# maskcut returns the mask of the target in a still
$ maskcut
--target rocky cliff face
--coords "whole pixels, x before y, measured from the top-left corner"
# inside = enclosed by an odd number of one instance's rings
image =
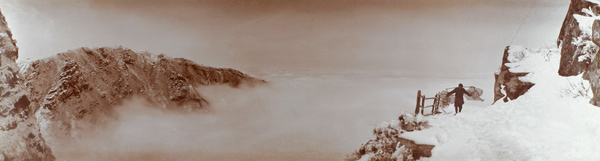
[[[38,110],[36,114],[42,132],[51,146],[55,147],[64,142],[82,137],[84,131],[90,131],[106,125],[116,118],[114,107],[121,104],[124,100],[135,96],[140,97],[155,105],[171,110],[187,112],[201,111],[209,104],[194,87],[199,85],[226,84],[235,87],[245,84],[263,83],[264,81],[253,78],[239,71],[225,68],[216,68],[199,65],[189,60],[181,58],[171,58],[164,55],[155,55],[147,53],[137,53],[125,48],[82,48],[68,52],[61,53],[56,56],[31,62],[23,66],[27,89],[30,93],[30,99],[32,106]]]
[[[595,57],[588,68],[586,70],[583,75],[584,79],[589,81],[591,88],[591,89],[594,94],[595,95],[591,98],[590,103],[596,106],[600,106],[600,58],[598,58],[600,54],[595,54]],[[593,36],[592,40],[594,44],[600,46],[600,20],[595,20],[593,24],[592,30],[592,34]]]
[[[600,13],[600,4],[595,3],[584,0],[572,0],[570,7],[562,27],[559,37],[559,43],[561,43],[561,63],[559,69],[559,74],[565,76],[573,76],[583,73],[583,78],[589,81],[594,95],[590,101],[592,105],[600,106],[600,60],[598,52],[599,52],[600,40],[600,20],[595,20]]]
[[[591,24],[581,23],[582,19],[587,15],[600,13],[600,6],[586,0],[572,0],[568,11],[562,25],[557,44],[561,49],[561,58],[559,70],[559,74],[562,76],[572,76],[580,74],[586,70],[598,51],[598,46],[591,43],[591,32],[585,30],[592,27]]]
[[[504,51],[502,62],[500,69],[495,75],[494,92],[494,102],[495,102],[501,99],[505,102],[516,99],[520,96],[527,92],[534,84],[532,83],[523,81],[518,78],[520,78],[527,75],[527,72],[511,72],[508,64],[516,62],[520,60],[519,58],[522,58],[524,53],[520,50],[515,51],[511,51],[511,47],[507,46]]]
[[[28,93],[25,89],[24,82],[19,72],[19,69],[15,61],[18,57],[18,49],[16,45],[16,41],[12,39],[12,34],[7,25],[4,16],[0,12],[0,105],[0,160],[53,160],[55,159],[41,134],[36,119],[33,114],[35,110],[28,97]]]
[[[592,104],[600,106],[600,81],[597,79],[600,78],[600,64],[597,53],[600,51],[600,21],[594,19],[600,14],[600,5],[586,0],[571,0],[569,8],[562,25],[557,44],[560,48],[561,57],[558,72],[560,76],[575,76],[583,73],[583,78],[589,81],[594,95],[591,101]],[[515,99],[526,92],[533,84],[520,81],[516,78],[526,75],[526,73],[516,73],[506,72],[505,61],[508,54],[505,49],[505,53],[500,73],[496,74],[495,93],[495,101],[504,98],[504,102],[508,99]]]

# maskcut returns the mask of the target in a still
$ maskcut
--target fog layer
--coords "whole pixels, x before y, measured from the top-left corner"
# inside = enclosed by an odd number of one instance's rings
[[[208,86],[197,88],[211,103],[209,112],[200,114],[184,114],[165,111],[137,99],[128,102],[118,108],[120,118],[114,127],[95,137],[82,138],[70,147],[53,149],[56,153],[58,159],[109,160],[340,160],[370,138],[372,126],[386,120],[394,119],[402,112],[414,112],[414,101],[417,89],[422,89],[426,95],[431,95],[440,90],[453,86],[460,81],[466,85],[480,86],[491,83],[485,80],[471,79],[466,80],[446,79],[430,79],[426,80],[389,76],[367,76],[360,74],[326,75],[273,74],[260,76],[270,82],[268,85],[256,87],[243,87],[238,89],[227,86]],[[490,97],[488,91],[484,91],[484,98]],[[472,104],[482,104],[479,102],[466,102]]]

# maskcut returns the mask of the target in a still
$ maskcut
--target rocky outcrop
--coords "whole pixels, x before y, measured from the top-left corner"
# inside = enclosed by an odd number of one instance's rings
[[[494,102],[495,102],[501,99],[505,102],[516,99],[520,96],[527,92],[534,84],[529,82],[525,82],[519,79],[519,78],[527,75],[528,73],[515,72],[511,72],[507,64],[519,60],[511,59],[517,57],[524,57],[518,55],[524,53],[515,53],[510,52],[510,46],[507,46],[504,51],[503,59],[502,60],[502,64],[499,71],[495,73],[494,94]],[[516,55],[510,55],[514,54]]]
[[[582,77],[590,83],[591,89],[594,95],[589,102],[594,105],[600,106],[600,61],[598,51],[599,53],[600,39],[600,20],[595,20],[594,16],[598,16],[600,12],[600,5],[586,0],[572,0],[559,37],[559,44],[561,41],[561,63],[559,69],[559,74],[565,76],[573,76],[583,73]]]
[[[600,54],[596,54],[596,56],[586,71],[583,75],[582,78],[589,81],[591,89],[594,94],[595,95],[591,98],[590,103],[596,106],[600,106],[600,58],[598,58]],[[600,20],[595,20],[592,27],[593,35],[592,39],[593,43],[599,46],[600,46]]]
[[[140,97],[152,104],[170,110],[186,112],[201,111],[209,104],[194,87],[201,85],[226,84],[234,87],[264,83],[264,81],[253,78],[239,71],[226,68],[216,68],[199,65],[189,60],[181,58],[173,58],[163,55],[155,55],[147,53],[137,53],[129,49],[120,48],[82,48],[58,54],[57,56],[39,60],[25,64],[23,68],[27,89],[30,93],[30,103],[38,109],[36,116],[41,126],[41,130],[51,146],[57,146],[61,142],[65,142],[82,137],[84,131],[92,131],[106,125],[117,118],[114,107],[121,104],[126,99],[134,97]]]
[[[16,45],[16,41],[12,39],[12,34],[7,26],[4,16],[0,12],[0,160],[55,160],[50,149],[45,142],[45,140],[40,133],[39,127],[36,119],[33,114],[34,110],[29,100],[27,91],[25,89],[24,82],[19,72],[19,68],[15,62],[18,57],[18,49]]]
[[[346,157],[346,161],[355,161],[365,157],[371,157],[367,160],[372,160],[376,161],[383,160],[404,160],[406,161],[417,160],[423,157],[431,157],[431,151],[434,147],[434,145],[418,144],[411,140],[400,137],[400,134],[424,129],[430,127],[427,123],[416,118],[410,114],[402,114],[398,119],[383,124],[373,130],[373,134],[375,138],[370,140],[364,144],[356,151]]]
[[[588,24],[580,24],[577,19],[577,15],[584,15],[589,14],[589,12],[596,14],[600,13],[600,6],[586,0],[571,0],[570,6],[561,28],[558,39],[557,44],[561,49],[561,59],[558,73],[562,76],[574,76],[583,73],[589,66],[594,56],[598,51],[598,47],[590,47],[591,43],[585,43],[591,41],[591,33],[585,31],[580,28],[587,26],[580,26]],[[584,13],[584,9],[589,11],[588,13]]]
[[[594,94],[590,101],[590,103],[596,106],[600,106],[600,62],[596,61],[594,61],[590,66],[588,71],[586,71],[582,77],[590,83],[590,85],[591,89]],[[600,55],[596,55],[596,59],[600,59],[597,57],[600,56]]]

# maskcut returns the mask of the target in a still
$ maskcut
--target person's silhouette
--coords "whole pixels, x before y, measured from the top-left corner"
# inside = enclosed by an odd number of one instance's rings
[[[471,96],[463,87],[463,85],[459,83],[458,87],[454,88],[453,90],[446,94],[446,97],[450,96],[451,94],[455,94],[454,104],[456,113],[460,113],[462,110],[462,106],[464,103],[463,94],[465,94],[469,96]]]

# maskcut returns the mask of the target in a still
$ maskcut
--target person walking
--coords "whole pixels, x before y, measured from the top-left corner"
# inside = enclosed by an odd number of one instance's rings
[[[455,113],[457,114],[461,112],[462,110],[462,106],[464,103],[463,95],[466,94],[466,95],[471,96],[471,94],[470,94],[464,89],[462,84],[460,82],[458,86],[459,87],[454,88],[453,90],[446,94],[446,97],[450,96],[451,94],[455,94],[454,104],[455,108]]]

